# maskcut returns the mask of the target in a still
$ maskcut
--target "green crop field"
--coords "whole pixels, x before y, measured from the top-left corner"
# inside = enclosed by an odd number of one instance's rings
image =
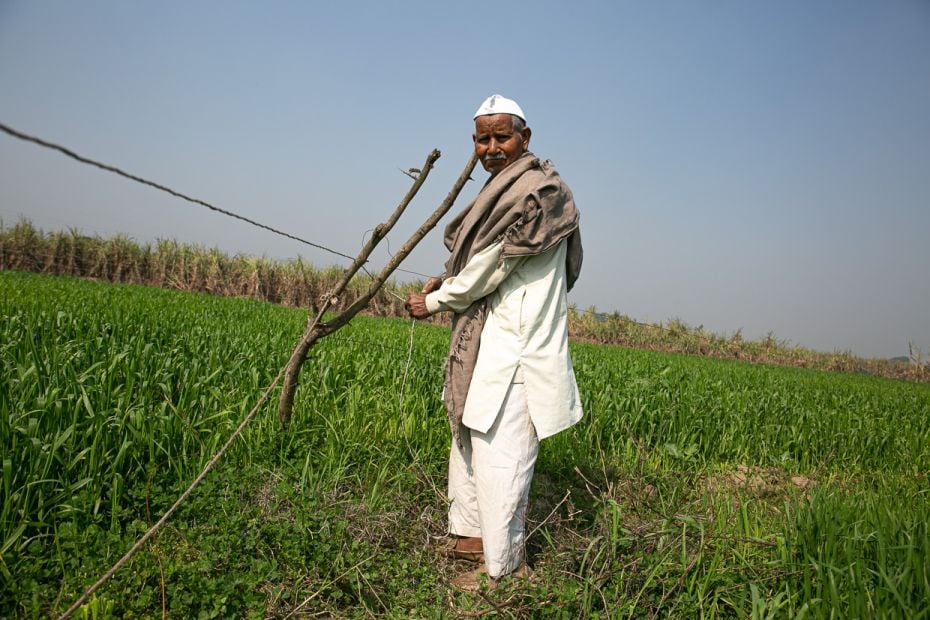
[[[448,581],[469,566],[443,557],[437,549],[444,532],[444,472],[450,436],[439,396],[447,330],[417,324],[408,366],[410,321],[361,317],[311,350],[289,427],[278,425],[274,401],[267,403],[226,456],[152,541],[100,589],[76,617],[480,617],[651,617],[930,618],[930,385],[581,344],[571,349],[587,415],[577,427],[543,442],[530,502],[528,554],[537,579],[507,582],[482,596],[455,593]],[[0,271],[0,500],[0,617],[54,617],[64,611],[166,511],[230,435],[284,363],[306,320],[306,313],[261,302]]]

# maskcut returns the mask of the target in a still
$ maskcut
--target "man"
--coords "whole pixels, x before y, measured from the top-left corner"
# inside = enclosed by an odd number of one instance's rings
[[[531,133],[520,105],[499,95],[492,95],[476,111],[473,139],[476,153],[490,177],[475,199],[446,228],[444,242],[451,253],[443,278],[431,278],[420,293],[411,294],[405,304],[412,317],[423,318],[441,311],[455,312],[443,394],[453,433],[449,470],[449,531],[456,538],[450,554],[483,562],[486,566],[457,577],[454,584],[464,589],[476,589],[480,572],[496,580],[508,574],[528,575],[524,552],[524,524],[528,495],[540,440],[576,424],[583,414],[568,351],[566,294],[579,274],[582,254],[577,211],[570,191],[548,161],[541,161],[528,150]]]

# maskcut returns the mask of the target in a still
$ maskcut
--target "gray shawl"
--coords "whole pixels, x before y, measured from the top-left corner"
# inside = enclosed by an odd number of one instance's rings
[[[570,290],[580,273],[582,254],[578,214],[571,192],[549,162],[540,160],[530,152],[526,152],[517,160],[489,180],[472,202],[446,226],[444,242],[452,254],[446,264],[445,278],[457,275],[474,255],[499,241],[503,242],[501,259],[539,255],[567,238],[568,248],[566,259],[567,285]],[[486,317],[486,297],[453,317],[450,350],[445,369],[444,398],[454,439],[461,446],[460,431],[465,401],[478,355],[480,340]]]

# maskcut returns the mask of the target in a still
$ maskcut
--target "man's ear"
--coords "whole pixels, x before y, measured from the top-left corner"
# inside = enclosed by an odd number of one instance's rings
[[[527,151],[530,140],[532,133],[531,129],[527,126],[522,129],[521,133],[523,141],[523,149]]]

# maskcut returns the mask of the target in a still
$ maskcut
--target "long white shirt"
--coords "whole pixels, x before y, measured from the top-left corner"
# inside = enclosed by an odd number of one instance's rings
[[[430,314],[446,310],[462,312],[479,299],[487,296],[488,316],[480,337],[480,350],[464,407],[463,424],[467,427],[485,433],[494,422],[511,382],[525,382],[528,410],[539,440],[553,435],[577,423],[582,418],[582,407],[568,349],[566,254],[567,241],[562,241],[550,250],[535,256],[500,259],[502,243],[494,244],[474,256],[457,276],[445,280],[440,288],[426,296],[425,302]]]

